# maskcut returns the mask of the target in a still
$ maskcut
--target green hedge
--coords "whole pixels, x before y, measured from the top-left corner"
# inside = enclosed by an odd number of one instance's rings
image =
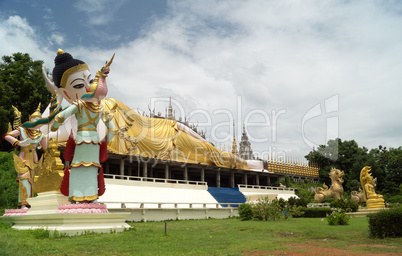
[[[396,208],[388,210],[383,210],[377,213],[368,214],[370,235],[377,238],[394,237],[402,237],[402,207],[398,207],[400,208]]]
[[[297,217],[314,218],[324,218],[328,215],[326,214],[331,214],[333,210],[332,210],[329,208],[302,208],[302,210],[304,213],[300,216],[294,216],[293,214],[293,217]]]
[[[331,202],[330,205],[331,208],[335,208],[340,209],[347,212],[356,212],[358,209],[358,204],[350,200],[339,199]]]

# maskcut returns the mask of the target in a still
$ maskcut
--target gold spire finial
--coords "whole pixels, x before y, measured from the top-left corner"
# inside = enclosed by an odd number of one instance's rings
[[[61,49],[59,48],[57,52],[57,55],[60,55],[66,53]]]
[[[233,139],[232,150],[232,154],[237,155],[238,155],[237,145],[236,143],[235,128],[235,123],[233,120]]]
[[[12,107],[14,110],[14,114],[13,129],[15,129],[21,126],[22,123],[21,118],[21,113],[17,108],[12,105]]]
[[[37,117],[40,118],[42,117],[41,114],[40,110],[41,104],[40,102],[35,112],[29,116],[29,120],[33,120],[32,119]]]

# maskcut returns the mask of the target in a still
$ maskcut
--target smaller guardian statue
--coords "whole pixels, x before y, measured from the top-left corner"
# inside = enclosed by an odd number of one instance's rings
[[[15,147],[20,147],[20,152],[18,156],[13,153],[15,169],[18,175],[16,180],[19,184],[18,208],[30,208],[30,206],[26,199],[33,196],[33,191],[32,186],[34,177],[38,167],[38,157],[36,151],[41,147],[46,151],[47,145],[44,135],[39,130],[31,128],[26,128],[21,122],[21,113],[17,108],[13,106],[14,112],[14,117],[13,128],[11,128],[11,124],[9,124],[9,128],[7,133],[3,135],[3,138],[9,142]],[[41,119],[40,103],[35,112],[29,116],[29,121],[34,122]]]
[[[324,199],[325,196],[328,196],[333,195],[335,200],[342,198],[343,198],[343,192],[344,192],[342,184],[343,184],[344,180],[343,181],[344,172],[334,168],[332,168],[329,175],[332,183],[329,189],[324,183],[323,187],[325,188],[317,187],[315,190],[315,194],[314,199],[317,203],[321,203]]]

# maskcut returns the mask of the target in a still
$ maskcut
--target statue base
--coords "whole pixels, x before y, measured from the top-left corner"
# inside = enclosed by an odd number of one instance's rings
[[[384,198],[383,200],[383,198],[379,198],[377,199],[369,199],[366,201],[366,205],[368,209],[374,209],[381,208],[385,208]]]
[[[71,210],[68,204],[68,199],[56,190],[49,192],[39,193],[38,197],[28,199],[31,207],[24,215],[11,215],[0,217],[5,221],[15,223],[12,228],[19,230],[42,229],[49,230],[51,233],[55,231],[69,235],[78,235],[90,232],[100,233],[121,232],[131,227],[125,221],[130,213],[108,213],[106,209],[105,205],[86,204],[82,204],[71,205]]]
[[[47,214],[57,213],[58,207],[58,205],[63,204],[67,204],[69,203],[68,198],[60,193],[60,191],[50,191],[48,192],[44,192],[40,193],[39,192],[37,197],[28,198],[27,200],[31,207],[27,213],[26,214],[26,215],[30,215]]]

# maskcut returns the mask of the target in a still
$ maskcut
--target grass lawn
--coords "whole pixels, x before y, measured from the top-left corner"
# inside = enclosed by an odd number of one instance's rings
[[[165,222],[129,223],[133,228],[122,233],[100,234],[91,234],[75,237],[49,238],[47,232],[40,231],[17,231],[12,229],[9,224],[0,221],[0,255],[366,255],[402,255],[402,238],[390,239],[370,239],[368,231],[368,222],[366,218],[352,218],[348,226],[329,226],[326,221],[319,218],[296,218],[288,220],[268,221],[240,221],[240,219],[171,221],[167,221],[167,235],[165,235]]]

